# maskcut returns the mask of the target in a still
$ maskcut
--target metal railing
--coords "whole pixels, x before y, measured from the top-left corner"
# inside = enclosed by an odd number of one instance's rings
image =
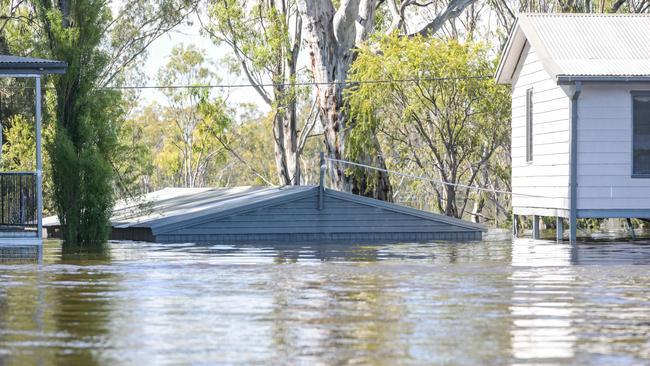
[[[36,184],[37,180],[36,173],[30,172],[0,172],[0,230],[34,228],[38,226],[38,216],[37,189]]]

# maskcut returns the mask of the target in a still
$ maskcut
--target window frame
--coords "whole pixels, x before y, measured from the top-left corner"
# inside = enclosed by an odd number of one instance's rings
[[[525,132],[525,154],[526,162],[530,164],[533,162],[533,141],[534,107],[534,97],[533,99],[534,92],[532,87],[526,90],[526,96],[525,107],[526,111]]]
[[[635,118],[634,109],[634,99],[639,96],[646,97],[650,97],[650,90],[634,90],[630,92],[630,107],[631,139],[630,164],[631,178],[639,178],[646,179],[650,178],[650,173],[634,173],[634,139],[635,135],[634,116]]]

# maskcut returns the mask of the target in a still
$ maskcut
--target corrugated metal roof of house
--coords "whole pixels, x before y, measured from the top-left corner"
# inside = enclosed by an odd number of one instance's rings
[[[67,67],[67,63],[62,61],[50,60],[38,58],[13,56],[14,55],[0,55],[0,74],[33,73],[63,73]]]
[[[650,77],[650,15],[646,14],[521,14],[512,32],[497,75],[500,82],[509,82],[511,74],[514,70],[526,40],[530,43],[549,73],[559,81],[564,78],[581,77],[621,78]],[[506,68],[510,73],[503,73]]]
[[[269,200],[286,197],[316,188],[312,186],[264,187],[245,186],[229,188],[167,188],[147,194],[138,199],[117,202],[111,218],[112,226],[118,228],[141,227],[149,227],[154,228],[172,224],[179,221],[184,221],[207,215],[216,215],[229,212],[230,210]],[[56,216],[44,218],[44,226],[58,226],[59,222]]]
[[[146,195],[140,202],[124,203],[117,206],[111,219],[113,226],[117,228],[138,227],[149,227],[153,229],[172,224],[178,221],[185,221],[208,215],[212,216],[222,214],[228,214],[231,210],[249,206],[256,203],[288,197],[315,188],[311,186],[262,187],[245,186],[229,188],[169,188]]]
[[[112,226],[119,229],[132,228],[150,228],[155,235],[188,225],[188,221],[194,224],[209,220],[214,220],[254,210],[297,200],[317,194],[318,186],[255,187],[245,186],[229,188],[168,188],[148,194],[137,200],[121,201],[116,204],[111,219]],[[373,199],[325,189],[325,194],[337,198],[421,218],[463,227],[473,230],[487,231],[483,225]],[[56,215],[44,219],[42,224],[46,227],[59,226]]]

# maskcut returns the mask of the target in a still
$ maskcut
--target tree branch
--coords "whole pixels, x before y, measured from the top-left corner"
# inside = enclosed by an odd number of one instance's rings
[[[429,36],[435,34],[447,21],[456,17],[460,15],[469,5],[473,4],[477,0],[451,0],[445,9],[445,10],[440,13],[429,23],[424,27],[418,31],[414,33],[408,34],[408,36],[417,36],[415,35]]]

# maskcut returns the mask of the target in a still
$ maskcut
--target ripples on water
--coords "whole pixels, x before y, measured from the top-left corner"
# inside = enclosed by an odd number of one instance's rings
[[[522,365],[571,364],[634,365],[650,363],[650,244],[611,243],[586,244],[573,249],[568,245],[523,240],[515,242],[408,244],[384,246],[228,246],[162,245],[147,243],[111,243],[110,253],[102,258],[61,257],[59,242],[47,242],[41,265],[31,260],[0,259],[0,365],[54,364],[71,365],[164,364],[408,364]]]

